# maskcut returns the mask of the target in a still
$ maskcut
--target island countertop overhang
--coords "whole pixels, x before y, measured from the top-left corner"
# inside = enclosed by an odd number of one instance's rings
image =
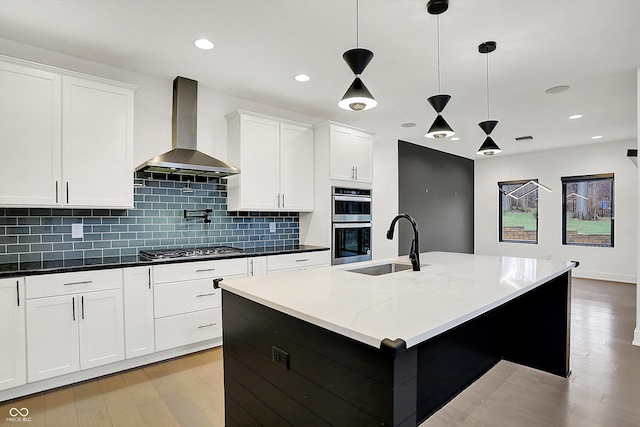
[[[408,270],[377,276],[371,276],[347,271],[356,267],[352,264],[254,277],[224,280],[220,285],[223,289],[258,303],[374,347],[379,348],[383,340],[403,340],[408,348],[434,337],[507,302],[570,270],[576,265],[570,262],[499,256],[478,255],[440,252],[421,253],[422,268],[419,272]],[[394,257],[386,259],[356,263],[360,267],[391,262],[408,263],[407,257]]]

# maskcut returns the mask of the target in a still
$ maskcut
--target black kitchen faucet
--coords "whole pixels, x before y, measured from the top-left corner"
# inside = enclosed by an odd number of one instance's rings
[[[418,226],[416,222],[410,215],[402,213],[396,216],[392,221],[389,229],[386,234],[387,239],[393,239],[394,230],[397,220],[401,218],[405,218],[410,221],[413,228],[414,235],[414,239],[412,241],[409,257],[413,267],[413,271],[420,271],[419,246],[419,231]]]

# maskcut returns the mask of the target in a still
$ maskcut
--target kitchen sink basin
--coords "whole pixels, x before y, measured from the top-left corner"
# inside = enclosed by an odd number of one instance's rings
[[[370,275],[375,276],[387,274],[412,269],[412,265],[408,264],[391,262],[392,263],[387,263],[357,268],[345,270],[351,272]]]

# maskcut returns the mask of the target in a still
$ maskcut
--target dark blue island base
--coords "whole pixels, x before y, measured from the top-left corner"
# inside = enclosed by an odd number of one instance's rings
[[[430,416],[502,359],[525,365],[565,377],[569,375],[569,354],[571,275],[567,272],[496,308],[420,344],[407,349],[403,339],[384,340],[378,349],[223,290],[225,411],[226,427],[273,426],[381,426],[414,427]]]

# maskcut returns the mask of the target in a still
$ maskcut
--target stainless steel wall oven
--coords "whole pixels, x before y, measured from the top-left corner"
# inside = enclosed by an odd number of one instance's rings
[[[368,189],[361,189],[338,187],[332,187],[332,265],[361,261],[371,260],[372,198],[372,191]]]

